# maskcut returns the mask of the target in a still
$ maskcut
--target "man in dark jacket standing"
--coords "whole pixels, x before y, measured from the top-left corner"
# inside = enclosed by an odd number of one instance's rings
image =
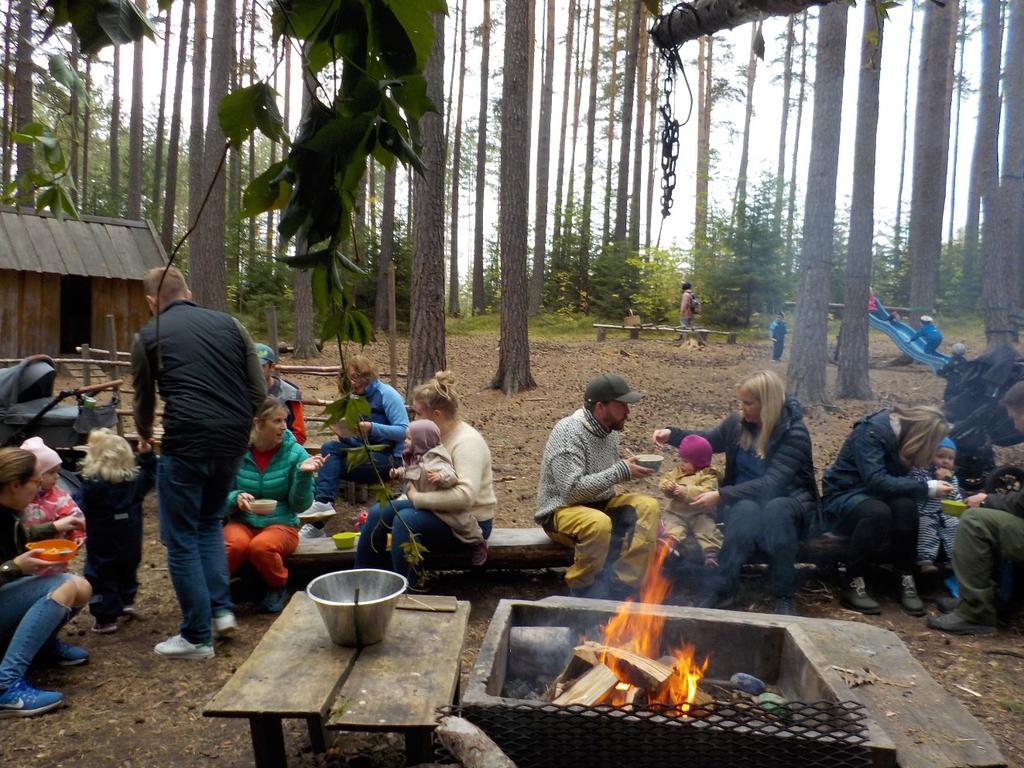
[[[155,318],[136,335],[132,350],[134,416],[140,440],[152,440],[156,387],[164,404],[162,455],[157,478],[158,508],[162,541],[167,549],[168,567],[183,615],[179,633],[154,647],[156,654],[172,658],[197,659],[213,658],[212,633],[225,634],[235,629],[221,521],[223,509],[248,443],[253,416],[267,394],[259,359],[246,329],[229,315],[194,305],[182,274],[176,269],[154,268],[143,278],[146,301]]]

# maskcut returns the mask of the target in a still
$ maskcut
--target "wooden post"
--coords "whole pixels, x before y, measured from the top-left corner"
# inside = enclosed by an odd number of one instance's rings
[[[390,263],[387,268],[387,288],[389,338],[390,377],[392,387],[397,388],[398,373],[397,369],[396,330],[397,319],[396,306],[395,268],[394,263]]]
[[[91,357],[90,345],[84,343],[81,347],[81,355],[83,362],[82,376],[83,386],[88,386],[91,382],[90,371],[88,362]]]
[[[109,370],[109,378],[113,380],[117,377],[117,368],[116,363],[118,359],[117,348],[116,319],[113,314],[107,314],[105,318],[109,345],[109,357],[112,363]]]
[[[272,305],[266,308],[267,327],[270,346],[274,351],[275,355],[279,354],[279,343],[278,328],[276,310],[276,306]]]

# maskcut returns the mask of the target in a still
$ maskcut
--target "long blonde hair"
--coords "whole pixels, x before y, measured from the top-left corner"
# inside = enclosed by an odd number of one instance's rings
[[[898,450],[901,461],[908,467],[919,466],[926,466],[930,463],[939,443],[948,434],[949,426],[942,411],[934,406],[916,406],[907,408],[892,408],[892,414],[898,419],[899,425]]]
[[[131,446],[124,438],[107,428],[91,430],[85,450],[86,455],[81,465],[80,475],[86,479],[97,479],[112,483],[130,482],[138,475],[138,469]]]
[[[250,447],[254,445],[257,431],[257,422],[263,423],[267,421],[276,410],[283,410],[287,417],[288,410],[284,402],[277,398],[269,395],[262,403],[254,416],[253,425],[251,429],[249,443]]]
[[[760,431],[755,435],[748,429],[741,430],[740,447],[747,452],[753,447],[760,458],[765,458],[767,447],[773,431],[780,419],[783,406],[785,402],[785,387],[783,381],[774,371],[764,370],[750,374],[738,383],[737,390],[742,390],[758,400],[761,406],[760,421],[761,419]]]
[[[413,394],[413,400],[422,404],[430,411],[438,410],[451,419],[457,418],[459,403],[458,395],[454,387],[456,377],[449,371],[438,371],[433,378],[417,387]]]

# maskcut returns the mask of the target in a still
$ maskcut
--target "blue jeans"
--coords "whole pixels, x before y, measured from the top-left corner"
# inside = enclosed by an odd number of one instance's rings
[[[320,452],[326,458],[331,457],[318,472],[314,495],[317,501],[332,502],[337,494],[339,483],[344,480],[366,485],[370,485],[379,483],[377,475],[387,484],[389,476],[389,469],[400,465],[400,459],[396,459],[390,451],[370,452],[370,460],[349,470],[347,465],[348,455],[347,449],[358,444],[338,441],[329,441],[322,444]]]
[[[71,609],[59,604],[48,596],[65,581],[72,577],[68,574],[56,574],[49,576],[36,577],[26,576],[0,586],[0,648],[6,643],[7,648],[0,665],[0,690],[4,690],[16,681],[24,677],[28,667],[39,651],[56,633],[71,615]]]
[[[727,510],[724,532],[724,544],[720,554],[720,564],[715,574],[719,595],[736,595],[742,566],[758,549],[766,555],[769,563],[770,587],[773,598],[793,597],[796,584],[795,562],[799,543],[799,524],[802,508],[799,501],[786,497],[778,497],[764,504],[750,500],[739,501]]]
[[[390,502],[382,509],[377,503],[370,508],[358,540],[355,564],[356,568],[379,568],[393,571],[413,580],[418,576],[412,565],[406,560],[403,545],[411,543],[412,537],[430,553],[446,553],[468,551],[470,546],[455,537],[452,529],[428,510],[417,510],[407,498]],[[492,520],[479,522],[484,536],[488,539],[492,529]],[[387,546],[387,534],[392,533],[392,545],[389,553]]]
[[[167,550],[168,569],[182,611],[181,636],[193,643],[206,643],[211,641],[211,616],[218,612],[232,609],[222,522],[227,495],[234,485],[241,458],[204,460],[165,455],[161,459],[157,475],[157,489],[161,539]]]

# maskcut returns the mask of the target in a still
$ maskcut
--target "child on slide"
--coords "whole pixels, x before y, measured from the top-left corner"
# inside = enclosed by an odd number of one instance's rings
[[[943,337],[938,328],[934,325],[934,321],[932,317],[928,315],[924,315],[920,316],[921,324],[920,328],[907,340],[911,343],[920,338],[924,343],[924,351],[929,354],[934,353],[942,342]]]

